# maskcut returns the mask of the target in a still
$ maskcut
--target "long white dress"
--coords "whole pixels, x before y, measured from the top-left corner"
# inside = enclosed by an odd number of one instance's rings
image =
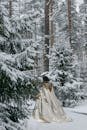
[[[60,102],[55,95],[54,90],[52,84],[53,83],[44,83],[42,89],[40,91],[40,95],[38,99],[36,101],[35,107],[33,112],[33,116],[34,118],[35,119],[39,121],[46,122],[63,122],[70,121],[72,120],[68,118],[65,113],[60,103]],[[51,92],[50,90],[49,88],[51,88]]]

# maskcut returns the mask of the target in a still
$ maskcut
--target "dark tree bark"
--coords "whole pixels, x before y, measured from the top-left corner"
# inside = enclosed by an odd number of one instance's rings
[[[87,4],[87,0],[84,0],[84,3]]]
[[[68,0],[67,5],[68,3],[68,26],[69,38],[69,42],[72,48],[71,42],[71,38],[72,26],[71,13],[71,0]]]
[[[49,9],[50,17],[50,27],[49,25],[50,31],[50,43],[51,47],[53,47],[54,41],[54,34],[53,25],[54,27],[53,22],[53,18],[52,20],[53,12],[53,2],[55,1],[51,0],[50,1],[50,5]]]
[[[87,17],[85,16],[85,37],[86,43],[87,41]],[[86,15],[87,13],[87,0],[84,0],[85,7],[84,8],[85,12],[83,13]]]
[[[13,16],[12,15],[12,0],[9,0],[9,17]]]
[[[50,5],[49,0],[45,0],[45,43],[44,56],[44,71],[49,71],[49,57],[48,59],[49,51],[49,3]]]

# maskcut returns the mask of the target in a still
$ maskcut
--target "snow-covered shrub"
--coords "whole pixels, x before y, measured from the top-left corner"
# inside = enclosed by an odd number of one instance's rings
[[[22,125],[24,125],[22,119],[26,116],[22,114],[24,113],[22,107],[21,109],[17,109],[19,108],[15,106],[14,108],[12,104],[4,104],[0,103],[0,130],[23,130],[24,126]]]
[[[65,106],[73,106],[77,104],[81,99],[82,97],[83,99],[83,91],[81,87],[81,83],[80,81],[81,79],[76,75],[78,75],[76,71],[77,66],[78,66],[77,62],[75,62],[74,57],[73,53],[72,55],[72,50],[69,48],[68,50],[67,48],[63,46],[60,46],[56,48],[54,52],[52,58],[53,56],[53,69],[51,73],[51,75],[53,75],[54,82],[55,90],[57,96],[62,102],[64,107]]]

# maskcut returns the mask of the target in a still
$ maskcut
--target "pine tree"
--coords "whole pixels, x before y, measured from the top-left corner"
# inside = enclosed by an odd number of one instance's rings
[[[65,0],[67,1],[59,2],[61,3],[57,6],[59,7],[56,7],[55,11],[56,13],[54,15],[54,20],[57,24],[58,28],[58,33],[56,32],[58,34],[56,34],[58,38],[59,44],[61,43],[62,45],[65,41],[66,46],[70,46],[74,51],[75,54],[76,50],[78,50],[78,46],[79,47],[81,43],[79,43],[79,39],[78,38],[80,34],[80,27],[81,27],[79,23],[81,23],[80,20],[79,14],[78,13],[76,9],[76,5],[75,0],[74,1],[72,0]]]
[[[0,117],[1,121],[3,119],[4,127],[4,128],[8,129],[12,129],[12,130],[17,129],[19,129],[14,126],[14,122],[19,122],[19,119],[21,119],[25,117],[27,115],[24,108],[22,107],[24,103],[24,100],[26,103],[26,99],[29,99],[32,95],[36,93],[35,83],[34,80],[32,72],[34,66],[34,62],[35,56],[37,51],[35,50],[37,43],[31,38],[27,36],[28,34],[28,33],[34,35],[31,26],[33,22],[34,18],[31,17],[32,13],[33,12],[31,10],[31,15],[28,16],[28,13],[25,17],[25,14],[21,13],[22,10],[21,10],[20,11],[20,16],[19,18],[18,12],[19,6],[17,6],[15,12],[14,9],[15,9],[13,5],[12,7],[13,13],[9,11],[9,8],[4,4],[8,4],[5,0],[6,3],[4,3],[0,5],[1,9],[0,16],[0,111],[0,116],[2,111],[2,117]],[[6,120],[9,124],[9,128],[6,124]],[[10,125],[10,121],[12,121],[13,126]],[[14,5],[18,3],[16,0]],[[10,18],[9,15],[9,13],[11,13],[13,14],[10,14]],[[22,9],[24,8],[24,6],[23,5]],[[5,120],[4,118],[4,115],[5,116]],[[27,31],[27,35],[26,34]],[[20,108],[21,106],[21,110]]]
[[[61,101],[62,101],[64,107],[65,106],[71,106],[71,107],[77,104],[81,99],[82,98],[84,98],[83,93],[83,88],[81,88],[81,84],[80,79],[79,79],[77,74],[76,69],[78,66],[78,62],[77,64],[73,56],[73,52],[69,47],[69,49],[67,48],[63,45],[59,46],[57,45],[54,50],[54,53],[52,54],[53,60],[52,58],[53,62],[53,68],[51,73],[50,73],[52,81],[53,79],[54,81],[55,90],[56,94]]]
[[[84,0],[82,4],[81,4],[79,9],[81,10],[79,12],[82,25],[81,30],[81,32],[82,36],[81,34],[82,44],[82,55],[79,57],[82,57],[81,62],[81,74],[80,75],[83,80],[84,84],[83,85],[85,89],[84,90],[84,94],[86,97],[87,93],[86,95],[87,86],[86,88],[87,85],[85,81],[87,80],[87,70],[86,72],[87,68],[87,1],[85,0]]]
[[[79,25],[79,21],[81,24],[80,19],[78,13],[76,9],[76,1],[74,0],[69,0],[68,5],[68,12],[69,26],[70,40],[70,44],[72,49],[77,50],[78,50],[78,48],[80,45],[78,37],[79,33],[80,26]]]

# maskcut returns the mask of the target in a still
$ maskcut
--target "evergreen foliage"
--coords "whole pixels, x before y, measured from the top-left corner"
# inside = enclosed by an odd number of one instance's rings
[[[45,5],[45,0],[20,0],[12,1],[12,8],[8,0],[1,0],[0,3],[0,121],[1,125],[4,130],[23,130],[23,126],[20,122],[30,114],[30,110],[29,108],[30,104],[27,104],[28,99],[36,100],[36,96],[39,92],[39,87],[42,82],[38,80],[39,76],[39,69],[41,69],[40,74],[43,70],[43,56],[46,50],[45,49],[44,44],[46,36],[45,35],[45,17],[44,13]],[[67,0],[54,0],[53,5],[53,14],[49,14],[50,16],[49,22],[53,21],[53,32],[52,36],[54,43],[52,48],[48,47],[51,54],[51,56],[47,55],[49,59],[49,65],[51,78],[54,82],[55,92],[57,96],[62,102],[63,106],[67,106],[72,107],[76,105],[80,100],[85,98],[84,96],[83,89],[84,89],[80,82],[81,80],[77,71],[80,66],[78,64],[78,60],[81,55],[84,51],[82,50],[84,37],[82,31],[83,21],[85,20],[80,21],[81,17],[76,9],[76,5],[75,0],[71,0],[71,20],[72,24],[71,37],[71,45],[69,42],[68,17],[68,13],[67,8],[68,10]],[[48,37],[50,43],[51,41],[51,34],[52,28],[50,26],[49,31],[49,35]],[[12,11],[10,17],[9,15],[10,11]],[[85,42],[85,51],[87,46]],[[51,0],[50,2],[47,4],[50,4]],[[80,54],[80,50],[82,51]],[[37,64],[39,64],[39,68]]]
[[[26,100],[27,100],[31,97],[32,97],[34,89],[35,89],[35,85],[33,82],[33,76],[32,72],[31,72],[34,66],[34,63],[36,52],[35,48],[37,45],[36,41],[29,37],[27,36],[33,35],[33,32],[31,28],[31,21],[33,21],[34,20],[29,18],[31,18],[31,15],[25,17],[25,14],[21,14],[21,18],[15,17],[15,15],[12,15],[12,17],[9,17],[8,12],[8,10],[4,4],[2,5],[4,6],[0,5],[1,8],[0,9],[1,10],[0,15],[0,105],[1,109],[0,114],[1,115],[2,113],[2,117],[0,116],[0,120],[2,121],[2,127],[3,125],[6,130],[12,130],[23,129],[20,127],[19,129],[20,124],[19,120],[21,120],[29,115],[29,112],[27,115],[26,113],[30,111],[26,109],[29,107],[27,105],[27,108],[24,107],[22,108],[24,101],[26,105]],[[26,31],[27,33],[27,34],[25,33]],[[17,0],[16,3],[17,5]]]
[[[54,82],[55,90],[56,94],[58,97],[62,102],[63,106],[71,106],[71,107],[77,104],[80,100],[84,98],[83,92],[83,88],[81,88],[81,84],[80,80],[76,71],[76,68],[78,68],[78,64],[75,61],[73,53],[72,55],[72,50],[70,48],[68,49],[63,46],[59,46],[58,48],[57,46],[54,52],[56,53],[53,53],[53,55],[54,59],[53,57],[54,64],[52,74],[53,72],[54,77]]]

